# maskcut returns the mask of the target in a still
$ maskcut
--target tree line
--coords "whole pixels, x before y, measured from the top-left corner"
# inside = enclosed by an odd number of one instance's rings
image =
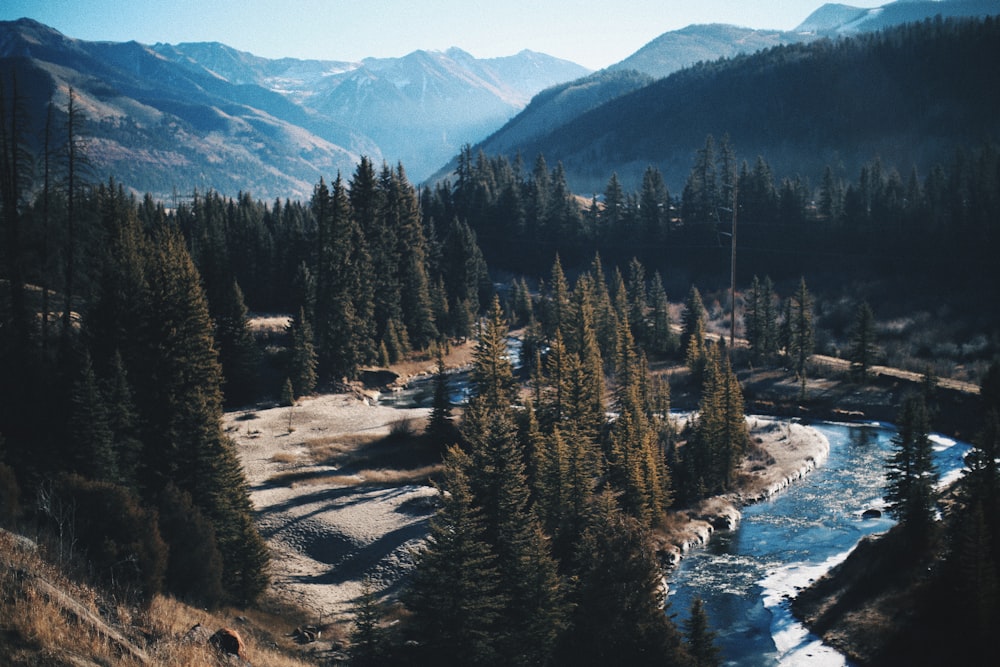
[[[915,168],[903,173],[874,156],[852,180],[837,164],[828,165],[819,184],[796,175],[776,176],[765,156],[741,160],[727,136],[717,139],[710,134],[696,153],[682,192],[670,193],[658,168],[647,166],[639,191],[628,192],[616,174],[611,174],[603,191],[583,202],[571,192],[561,163],[550,169],[543,154],[528,171],[519,156],[512,162],[504,156],[489,157],[465,147],[458,159],[454,185],[446,183],[424,191],[425,214],[449,213],[467,222],[485,243],[487,259],[493,267],[536,276],[557,251],[569,267],[582,266],[597,248],[612,263],[623,264],[633,257],[660,271],[717,281],[727,272],[735,205],[740,275],[769,274],[778,279],[826,269],[861,271],[877,277],[930,267],[943,271],[943,279],[960,284],[997,277],[988,249],[1000,211],[1000,153],[993,143],[956,151],[951,163],[938,165],[921,177]]]
[[[295,396],[312,392],[316,385],[355,378],[361,365],[387,362],[454,337],[469,336],[491,282],[472,230],[455,219],[442,221],[442,234],[419,215],[418,199],[401,166],[378,171],[364,158],[349,181],[319,182],[309,204],[275,201],[272,207],[243,194],[233,201],[214,193],[199,194],[169,209],[147,195],[139,201],[113,180],[95,184],[87,167],[83,123],[70,90],[65,125],[46,119],[41,156],[31,152],[37,138],[23,116],[15,81],[0,96],[3,234],[0,312],[0,462],[5,520],[36,520],[58,536],[60,555],[85,551],[97,576],[133,589],[146,600],[162,589],[209,605],[252,602],[267,587],[267,548],[254,526],[248,488],[232,442],[221,430],[223,405],[243,405],[278,393],[267,377],[285,378]],[[288,329],[289,352],[268,358],[249,326],[248,306],[296,313]]]

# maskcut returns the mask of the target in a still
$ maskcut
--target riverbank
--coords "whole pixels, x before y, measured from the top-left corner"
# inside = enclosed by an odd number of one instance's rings
[[[830,445],[826,437],[816,430],[796,422],[761,416],[750,416],[747,420],[751,440],[756,447],[756,453],[743,461],[737,474],[736,489],[731,493],[706,499],[692,507],[670,512],[664,527],[655,537],[658,551],[668,566],[673,567],[692,548],[705,545],[716,530],[733,530],[741,519],[740,507],[768,499],[823,464],[829,455]]]

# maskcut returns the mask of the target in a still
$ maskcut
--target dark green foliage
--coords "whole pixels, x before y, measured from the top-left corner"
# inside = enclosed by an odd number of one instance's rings
[[[707,615],[701,597],[695,597],[691,605],[688,618],[684,625],[685,645],[694,662],[694,667],[718,667],[721,663],[720,652],[714,643],[716,633],[710,629]]]
[[[755,361],[766,361],[778,351],[779,343],[777,316],[772,280],[767,277],[761,282],[755,274],[752,281],[747,301],[745,316],[746,337]]]
[[[213,525],[224,561],[226,593],[235,601],[251,601],[264,589],[267,553],[254,526],[246,481],[231,443],[221,434],[221,371],[216,356],[207,305],[198,274],[177,231],[163,227],[156,232],[149,268],[150,283],[146,299],[150,314],[140,334],[150,353],[141,358],[143,377],[156,380],[136,385],[136,401],[144,422],[141,438],[144,445],[143,466],[140,477],[147,495],[154,495],[172,481],[189,495]]]
[[[875,325],[874,316],[870,307],[867,302],[862,302],[858,307],[854,329],[852,333],[848,357],[851,361],[851,367],[856,379],[862,382],[866,381],[878,352],[875,336]]]
[[[920,395],[909,395],[904,400],[900,410],[898,432],[893,441],[895,450],[887,461],[885,500],[890,513],[901,523],[909,537],[919,544],[925,543],[929,537],[934,521],[937,497],[936,487],[938,476],[933,463],[933,449],[929,438],[930,428],[926,407]]]
[[[805,393],[807,362],[813,353],[815,345],[815,330],[813,320],[813,300],[803,276],[800,280],[798,288],[790,300],[786,302],[787,308],[785,322],[787,329],[787,339],[785,343],[786,353],[790,359],[793,367],[800,378],[803,397]]]
[[[491,410],[507,409],[514,397],[516,388],[507,348],[507,337],[508,329],[498,297],[494,297],[492,307],[483,322],[478,328],[477,342],[474,353],[472,376],[475,387],[475,395],[472,401]]]
[[[685,309],[682,320],[681,348],[686,364],[696,375],[700,374],[705,358],[705,310],[700,293],[696,287],[692,286],[685,302]]]
[[[363,232],[354,215],[343,182],[338,178],[329,191],[322,179],[313,193],[312,210],[317,223],[316,307],[312,320],[320,375],[331,379],[354,378],[360,365],[374,358],[375,345],[374,296],[370,278],[372,264]]]
[[[230,406],[242,405],[253,400],[258,395],[257,380],[259,374],[260,352],[249,327],[248,314],[242,291],[237,283],[234,281],[228,284],[228,289],[223,289],[215,303],[210,303],[210,308],[215,324],[215,335],[224,381],[223,387],[226,404]]]
[[[73,468],[76,472],[95,480],[117,482],[119,474],[116,452],[113,447],[113,435],[109,422],[109,416],[104,398],[101,394],[89,355],[85,354],[82,360],[78,378],[74,384],[72,395],[72,409],[70,417],[70,425],[72,442]]]
[[[659,272],[654,274],[650,295],[650,300],[652,304],[652,319],[648,349],[651,354],[662,355],[671,355],[675,353],[679,345],[678,338],[672,327],[671,317],[669,311],[669,305]]]
[[[305,309],[301,308],[297,317],[290,322],[289,329],[292,341],[289,353],[288,374],[288,381],[290,385],[292,401],[287,403],[288,396],[284,395],[285,387],[283,387],[282,403],[287,405],[293,403],[295,397],[305,396],[311,394],[315,390],[317,382],[317,356],[313,342],[312,328],[306,318]]]
[[[449,445],[458,443],[459,433],[453,422],[452,407],[449,392],[449,385],[447,372],[444,362],[443,353],[439,350],[437,357],[433,399],[431,412],[425,432],[425,435],[443,451]]]
[[[470,459],[457,448],[451,448],[447,457],[443,486],[447,493],[442,496],[442,508],[431,522],[426,547],[420,552],[418,564],[405,597],[406,606],[414,612],[413,627],[414,635],[421,644],[420,656],[426,664],[455,665],[494,665],[497,655],[496,624],[506,598],[501,589],[496,560],[486,539],[482,514],[475,504],[467,475]]]
[[[659,564],[651,548],[647,533],[637,520],[619,511],[618,502],[611,494],[605,493],[598,497],[587,527],[578,543],[572,564],[578,575],[578,584],[569,596],[573,607],[571,629],[563,636],[557,663],[583,666],[616,664],[641,665],[661,665],[682,664],[686,657],[679,634],[663,609],[664,595]]]
[[[681,448],[678,481],[684,500],[688,502],[727,491],[732,487],[735,472],[746,450],[748,436],[741,388],[727,357],[720,350],[719,344],[708,347],[701,399],[697,416],[690,428],[688,442]]]
[[[387,652],[388,648],[384,630],[381,625],[382,621],[382,611],[373,588],[372,582],[366,578],[362,583],[362,592],[354,609],[354,624],[350,637],[350,666],[355,667],[377,667],[388,664]]]
[[[214,528],[201,511],[192,501],[191,496],[169,483],[161,495],[158,506],[160,531],[169,548],[165,577],[165,589],[177,597],[211,608],[217,607],[224,599],[222,580],[223,572],[222,556],[219,552]]]

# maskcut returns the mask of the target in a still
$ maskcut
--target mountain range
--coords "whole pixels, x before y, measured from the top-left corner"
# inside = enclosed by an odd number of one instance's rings
[[[0,72],[16,74],[17,97],[39,138],[46,105],[51,98],[61,128],[69,89],[87,121],[84,131],[91,171],[100,181],[111,175],[131,189],[163,198],[211,189],[230,195],[247,191],[260,198],[307,198],[319,178],[351,173],[361,155],[403,165],[414,183],[446,176],[461,145],[472,144],[490,154],[545,154],[550,161],[565,161],[570,185],[586,193],[615,170],[624,178],[644,167],[650,157],[607,146],[616,139],[612,129],[627,121],[646,128],[641,119],[653,109],[678,129],[669,151],[655,130],[647,139],[635,136],[629,142],[665,147],[652,161],[674,172],[685,167],[703,138],[701,127],[725,131],[715,117],[755,96],[721,100],[705,77],[719,57],[733,61],[784,45],[839,38],[934,16],[978,16],[1000,13],[997,0],[956,0],[899,2],[875,10],[824,4],[793,31],[755,30],[720,24],[689,27],[663,34],[621,62],[594,74],[574,63],[526,50],[506,58],[478,59],[459,49],[414,52],[401,58],[365,59],[359,62],[263,58],[216,43],[155,44],[92,42],[73,39],[30,19],[0,23]],[[594,136],[569,140],[574,131],[594,132],[596,122],[605,123]],[[675,100],[661,99],[656,91],[668,90]],[[719,100],[719,109],[703,103],[707,99]]]
[[[216,43],[153,45],[75,40],[30,19],[0,23],[0,71],[16,75],[20,103],[28,118],[43,119],[50,97],[59,117],[65,109],[69,90],[73,89],[76,105],[86,118],[87,154],[94,174],[103,179],[110,173],[133,190],[162,197],[212,188],[230,196],[246,190],[259,197],[307,198],[320,178],[351,173],[362,155],[392,163],[401,162],[416,182],[448,160],[463,144],[477,140],[516,114],[536,92],[550,85],[586,74],[587,68],[528,50],[506,58],[478,59],[456,48],[443,52],[417,51],[404,57],[353,62],[265,59]]]

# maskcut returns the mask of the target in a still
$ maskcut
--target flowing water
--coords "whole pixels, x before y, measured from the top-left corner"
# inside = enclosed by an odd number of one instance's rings
[[[886,531],[894,524],[890,518],[862,519],[862,512],[868,508],[883,509],[884,463],[892,448],[893,427],[879,424],[853,425],[822,423],[813,425],[830,440],[830,459],[820,468],[766,502],[744,508],[742,522],[735,531],[716,533],[706,547],[690,552],[670,576],[669,612],[683,623],[695,595],[702,597],[725,664],[744,666],[798,665],[848,665],[844,657],[823,644],[792,617],[788,604],[792,596],[845,557],[864,535]],[[968,445],[935,435],[935,461],[942,478],[953,479],[959,474]]]

